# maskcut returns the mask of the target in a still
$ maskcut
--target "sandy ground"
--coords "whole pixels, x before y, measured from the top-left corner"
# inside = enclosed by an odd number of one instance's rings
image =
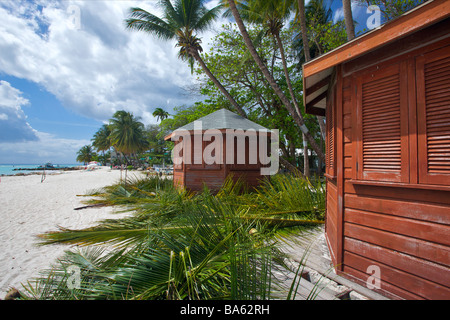
[[[125,214],[114,214],[114,208],[99,208],[84,210],[73,210],[78,207],[83,206],[82,201],[87,199],[76,195],[85,195],[88,191],[116,183],[120,178],[120,170],[110,170],[107,166],[93,171],[72,171],[47,175],[45,180],[41,183],[41,175],[15,176],[0,176],[0,300],[12,286],[21,290],[22,285],[33,278],[38,276],[40,271],[47,269],[70,247],[66,245],[37,246],[38,239],[36,235],[51,231],[56,231],[58,226],[69,228],[78,229],[96,225],[97,221],[109,218],[122,218]]]

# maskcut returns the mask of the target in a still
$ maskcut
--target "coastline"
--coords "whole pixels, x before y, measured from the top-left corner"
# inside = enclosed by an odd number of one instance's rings
[[[1,260],[0,269],[0,298],[1,300],[12,287],[22,290],[22,284],[38,276],[40,272],[51,267],[58,257],[62,256],[71,246],[65,245],[36,246],[39,240],[36,235],[51,231],[56,231],[59,226],[67,228],[78,229],[94,226],[98,221],[109,218],[116,218],[125,217],[127,213],[116,214],[113,208],[107,207],[100,207],[87,210],[73,210],[78,207],[83,206],[84,197],[78,197],[93,190],[117,183],[120,179],[121,174],[120,170],[112,170],[108,167],[101,167],[95,170],[74,170],[49,173],[44,181],[36,174],[1,176],[0,185],[0,253]]]
[[[7,176],[16,176],[31,175],[31,174],[35,175],[42,174],[43,170],[42,165],[28,164],[0,164],[0,177]],[[69,165],[57,165],[52,168],[45,168],[45,173],[52,173],[50,172],[56,173],[68,171],[80,170],[84,169],[87,165],[77,164],[71,164]]]

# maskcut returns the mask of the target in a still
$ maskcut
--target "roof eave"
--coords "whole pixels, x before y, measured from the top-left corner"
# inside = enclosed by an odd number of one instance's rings
[[[326,92],[329,87],[331,79],[330,74],[332,74],[336,66],[354,59],[411,34],[449,17],[450,15],[450,1],[442,0],[430,0],[407,12],[401,16],[379,27],[368,32],[317,58],[306,63],[302,67],[303,73],[304,103],[305,109],[307,113],[324,115],[326,106]]]

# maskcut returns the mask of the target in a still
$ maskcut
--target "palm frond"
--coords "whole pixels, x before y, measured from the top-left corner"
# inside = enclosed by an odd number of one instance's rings
[[[41,235],[44,244],[58,243],[77,244],[89,250],[93,248],[105,248],[104,244],[112,245],[113,250],[106,252],[101,249],[90,251],[90,256],[80,252],[71,254],[61,260],[61,265],[46,274],[32,286],[28,287],[30,298],[94,299],[259,299],[272,297],[276,289],[283,286],[272,273],[285,268],[284,255],[277,244],[289,235],[321,223],[316,212],[306,213],[307,208],[319,206],[320,196],[306,197],[306,192],[320,192],[320,187],[308,181],[299,181],[297,177],[282,177],[267,180],[257,191],[244,190],[241,180],[229,177],[218,194],[213,194],[206,189],[201,193],[195,194],[173,188],[173,184],[157,178],[133,178],[126,184],[120,184],[97,191],[98,200],[127,206],[133,215],[126,218],[102,220],[98,226],[82,230],[61,229]],[[73,291],[67,287],[67,267],[69,262],[81,269],[81,288]],[[293,196],[296,191],[304,195],[286,204],[288,196]],[[293,211],[292,206],[300,207],[306,212]],[[300,204],[303,198],[307,204]],[[289,188],[303,189],[294,191]]]
[[[169,40],[175,38],[176,34],[176,30],[171,24],[156,16],[140,8],[130,8],[130,18],[125,20],[126,28],[138,31],[143,31],[152,34],[161,39]]]

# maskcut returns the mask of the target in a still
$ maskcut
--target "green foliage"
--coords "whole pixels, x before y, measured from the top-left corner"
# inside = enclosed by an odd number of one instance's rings
[[[106,151],[110,149],[111,145],[110,137],[111,131],[109,126],[105,124],[95,133],[93,139],[90,139],[93,141],[92,144],[97,150],[98,151]]]
[[[192,106],[180,106],[174,108],[174,115],[170,118],[163,120],[160,125],[162,132],[166,135],[170,134],[173,131],[183,126],[196,120],[220,109],[219,107],[209,104],[199,102]]]
[[[110,135],[109,137],[112,145],[120,152],[127,154],[131,154],[145,150],[148,144],[144,137],[144,125],[131,113],[122,110],[116,112],[110,120]]]
[[[125,21],[128,29],[146,32],[164,40],[168,40],[177,39],[176,46],[180,48],[179,53],[179,57],[183,60],[188,60],[192,70],[194,61],[198,52],[202,52],[201,41],[195,33],[205,31],[217,17],[222,7],[218,6],[208,10],[204,5],[204,0],[178,0],[172,1],[168,0],[158,1],[157,6],[163,11],[163,19],[141,8],[131,8],[130,13],[130,17]]]
[[[359,0],[357,1],[368,6],[372,5],[376,5],[380,8],[382,15],[382,24],[397,17],[419,5],[425,2],[427,0]]]
[[[69,251],[54,268],[25,286],[27,297],[31,299],[251,299],[270,299],[282,284],[277,282],[272,272],[288,267],[283,262],[284,256],[277,247],[277,240],[280,235],[295,234],[311,228],[310,224],[321,224],[321,216],[319,212],[324,204],[323,189],[320,184],[314,184],[295,176],[282,176],[266,182],[255,192],[245,192],[242,183],[229,178],[219,192],[214,195],[206,189],[201,193],[192,193],[174,188],[172,180],[155,177],[130,179],[126,184],[118,184],[90,193],[96,199],[87,203],[119,206],[132,214],[126,218],[103,220],[98,226],[82,230],[63,229],[41,235],[44,244],[61,243],[89,246],[77,251]],[[68,268],[75,266],[80,270],[80,287],[71,289],[71,277]]]
[[[211,70],[242,106],[246,111],[249,119],[266,127],[280,130],[280,146],[284,157],[295,162],[298,157],[295,150],[303,146],[303,139],[289,112],[282,104],[262,74],[260,70],[248,53],[247,49],[238,29],[232,24],[222,25],[222,31],[212,41],[210,51],[203,54],[203,58]],[[289,95],[286,79],[283,69],[282,62],[279,58],[279,50],[272,36],[264,33],[265,27],[258,25],[253,25],[247,29],[261,58],[267,62],[270,71],[278,81],[280,87]],[[295,59],[288,58],[288,70],[295,94],[307,126],[320,144],[319,129],[316,117],[304,113],[302,93],[303,89],[301,74],[297,72]],[[201,93],[207,97],[205,103],[214,106],[228,107],[214,84],[203,77],[201,69],[196,69],[201,81]],[[294,36],[294,29],[283,29],[280,34],[281,39],[287,52],[287,57],[293,57],[294,53],[291,49],[291,42]]]
[[[305,14],[311,59],[317,57],[343,44],[347,41],[347,37],[345,28],[345,24],[343,20],[333,23],[331,8],[321,0],[311,0],[305,8]],[[297,20],[296,20],[291,23],[290,27],[293,31],[295,35],[293,39],[293,48],[295,51],[299,62],[298,69],[301,70],[301,66],[305,61],[305,55],[303,51],[303,41],[300,26]]]
[[[157,118],[158,122],[159,120],[163,120],[169,117],[171,115],[168,112],[161,108],[156,108],[152,115]]]
[[[93,150],[92,146],[90,145],[85,145],[77,152],[77,156],[76,161],[85,164],[93,160],[93,159],[96,155],[96,154]]]

